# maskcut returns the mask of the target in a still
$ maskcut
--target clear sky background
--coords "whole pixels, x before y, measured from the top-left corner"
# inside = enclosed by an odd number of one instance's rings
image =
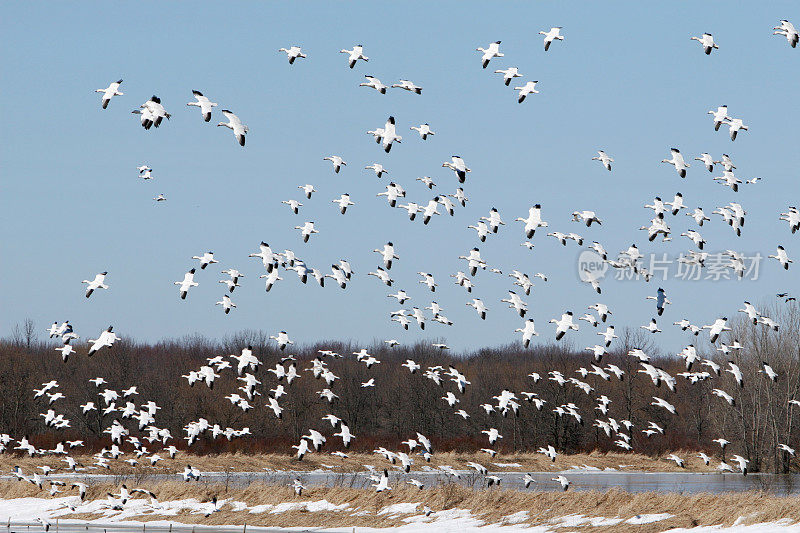
[[[658,322],[665,331],[654,338],[665,351],[679,350],[691,340],[670,323],[685,317],[701,325],[734,313],[744,299],[772,303],[776,291],[796,291],[800,264],[800,234],[792,235],[778,213],[800,202],[798,141],[800,52],[771,31],[781,18],[800,24],[797,2],[692,2],[519,2],[489,5],[484,2],[132,3],[5,3],[0,20],[3,113],[0,164],[2,176],[1,336],[29,316],[41,327],[69,318],[84,341],[112,323],[123,338],[154,340],[198,332],[214,338],[246,328],[288,332],[294,341],[399,339],[403,343],[443,337],[454,348],[471,349],[517,341],[522,320],[498,301],[513,287],[510,278],[480,271],[471,297],[448,276],[467,266],[456,258],[477,244],[491,267],[546,273],[526,299],[543,341],[552,339],[550,320],[570,308],[579,316],[588,305],[601,300],[613,309],[616,328],[646,324],[656,309],[645,297],[663,286],[673,303]],[[653,217],[642,205],[659,195],[667,201],[679,190],[690,207],[701,205],[707,213],[734,200],[749,212],[741,239],[717,215],[700,230],[711,252],[729,249],[767,255],[780,243],[797,262],[787,273],[773,260],[763,263],[758,282],[605,282],[601,298],[577,279],[577,244],[564,246],[537,231],[533,252],[522,247],[522,224],[513,221],[539,202],[552,231],[575,232],[602,243],[613,254],[635,242],[643,252],[676,254],[695,247],[679,233],[695,226],[688,216],[668,217],[674,242],[649,244],[639,228]],[[277,250],[292,249],[310,265],[326,270],[340,258],[348,258],[357,273],[348,287],[301,285],[292,271],[265,294],[260,261],[246,257],[264,240]],[[426,227],[376,196],[391,179],[404,186],[410,200],[425,204],[435,193],[453,193],[458,185],[454,174],[440,165],[453,154],[461,154],[472,170],[464,187],[470,202],[454,216],[438,216]],[[388,315],[400,306],[386,295],[402,287],[413,297],[404,307],[439,301],[455,327],[434,324],[404,332]],[[694,156],[730,154],[741,179],[763,176],[761,184],[741,186],[739,194],[717,184]],[[390,289],[366,274],[380,263],[372,250],[391,240],[401,258],[390,271],[397,284]],[[515,66],[542,91],[521,103],[493,70]],[[132,111],[156,93],[173,119],[145,132]],[[708,111],[724,103],[751,128],[732,143],[725,127],[715,133]],[[198,287],[182,302],[174,284],[209,249],[221,262],[197,274]],[[221,269],[234,267],[246,274],[232,298],[239,307],[226,317],[215,303],[223,294]],[[404,141],[386,155],[365,131],[381,126],[393,114]],[[508,225],[481,245],[469,226],[495,206]],[[406,77],[424,88],[422,96],[391,88],[385,96],[358,85],[367,73],[389,84]],[[226,107],[250,127],[246,148],[239,147],[229,129],[215,127]],[[219,103],[209,125],[189,106],[193,88]],[[674,145],[693,163],[685,180],[660,162]],[[105,270],[110,288],[85,299],[81,280]],[[498,40],[505,55],[483,70],[476,47]],[[123,93],[102,111],[96,90],[121,77]],[[569,220],[572,210],[594,209],[605,224],[589,229]],[[350,70],[340,49],[362,44],[370,61]],[[545,52],[538,31],[561,25],[566,39]],[[690,36],[711,32],[720,46],[709,58]],[[290,66],[278,47],[300,44],[309,57]],[[595,330],[582,321],[580,333],[569,335],[580,347],[596,343]],[[320,232],[304,245],[294,226],[313,219]],[[418,283],[417,271],[433,272],[440,286],[434,296]],[[491,310],[485,323],[464,302],[480,296]],[[346,191],[356,204],[343,217],[330,201]],[[611,174],[591,159],[600,148],[616,158]],[[428,121],[437,135],[424,142],[408,127]],[[349,164],[337,175],[322,157],[339,153]],[[380,180],[363,166],[380,161],[391,173]],[[291,197],[305,203],[298,216],[279,202]],[[138,180],[136,166],[150,164],[155,180]],[[307,201],[296,186],[311,182],[319,192]],[[438,185],[431,193],[415,177],[431,175]],[[151,201],[162,192],[168,202]]]

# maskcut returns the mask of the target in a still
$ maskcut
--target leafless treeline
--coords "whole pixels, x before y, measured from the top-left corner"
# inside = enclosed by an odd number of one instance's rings
[[[737,338],[744,348],[730,354],[714,353],[707,342],[701,351],[724,368],[720,376],[696,363],[692,371],[709,371],[712,377],[694,384],[679,376],[675,394],[662,385],[657,388],[628,351],[639,347],[652,357],[651,363],[676,376],[687,369],[682,358],[657,352],[648,333],[626,329],[600,364],[613,363],[625,371],[624,378],[606,381],[592,374],[583,379],[576,371],[593,363],[592,354],[565,343],[541,345],[525,351],[518,344],[479,350],[464,357],[423,344],[390,348],[378,340],[367,350],[382,362],[368,369],[351,354],[366,346],[331,342],[280,352],[264,332],[246,331],[217,342],[197,336],[153,344],[122,341],[88,359],[83,347],[64,364],[53,342],[38,341],[32,323],[17,326],[12,335],[0,343],[0,431],[18,438],[28,434],[37,447],[49,447],[66,438],[82,438],[93,448],[108,442],[101,431],[118,415],[82,414],[79,405],[91,400],[101,407],[98,391],[106,387],[118,390],[134,385],[138,387],[137,405],[152,400],[161,407],[156,416],[156,426],[170,428],[178,447],[184,447],[182,426],[201,417],[224,427],[249,428],[253,436],[231,440],[202,437],[193,447],[197,452],[244,451],[291,452],[290,446],[311,427],[332,435],[330,424],[320,418],[330,412],[345,420],[356,437],[352,449],[369,451],[378,445],[400,450],[400,442],[419,431],[429,437],[440,450],[473,451],[488,445],[480,430],[495,426],[504,437],[495,448],[502,451],[533,451],[550,443],[564,453],[598,450],[620,450],[594,420],[630,420],[634,425],[630,433],[633,450],[653,455],[681,449],[703,450],[720,455],[720,447],[711,441],[722,436],[731,442],[726,451],[749,458],[751,470],[789,471],[792,459],[776,446],[781,443],[797,448],[800,407],[788,402],[800,398],[800,316],[797,305],[772,308],[770,315],[782,326],[779,333],[747,321],[742,314],[729,322],[734,327],[725,343]],[[261,382],[251,411],[245,412],[224,398],[238,388],[235,369],[223,369],[212,390],[200,383],[191,388],[182,376],[206,363],[209,357],[238,353],[249,344],[262,363],[255,375]],[[287,387],[289,394],[279,400],[285,411],[280,421],[263,404],[277,380],[268,370],[290,352],[297,355],[300,378]],[[46,398],[34,399],[33,389],[54,378],[65,397],[50,407],[71,421],[71,429],[56,431],[46,427],[40,414],[48,409]],[[334,350],[345,357],[324,359],[338,378],[330,387],[340,398],[330,405],[316,394],[327,385],[306,370],[319,349]],[[455,366],[471,383],[461,395],[446,376],[442,385],[400,366],[408,358],[423,366]],[[488,415],[480,405],[489,402],[505,388],[516,393],[522,405],[518,416]],[[576,377],[595,388],[589,395],[570,383],[562,386],[547,378],[550,370],[559,370],[566,377]],[[572,401],[584,419],[581,425],[571,416],[558,416],[552,409]],[[745,376],[742,389],[725,369],[729,358],[737,363]],[[533,392],[547,402],[540,411],[521,398],[521,391]],[[650,404],[656,395],[675,405],[677,416]],[[651,420],[665,429],[665,434],[648,437],[641,432]],[[760,371],[765,360],[780,374],[774,384]],[[607,417],[595,409],[600,394],[611,399]],[[736,399],[733,406],[711,393],[713,388],[723,389]],[[451,409],[442,398],[446,391],[454,391],[461,402]],[[88,379],[103,376],[109,383],[98,390]],[[139,435],[135,421],[121,420],[133,435]],[[327,446],[330,450],[342,448],[339,438],[331,437]],[[360,387],[368,378],[375,378],[375,388]],[[454,412],[461,408],[471,415],[466,421]],[[528,375],[534,371],[543,377],[537,384]],[[699,339],[687,335],[687,344]]]

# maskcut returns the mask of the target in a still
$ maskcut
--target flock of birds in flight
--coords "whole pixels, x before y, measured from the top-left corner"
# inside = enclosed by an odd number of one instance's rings
[[[96,410],[114,418],[105,429],[111,444],[95,455],[95,467],[109,468],[109,462],[128,454],[121,449],[125,443],[133,445],[135,458],[124,460],[132,466],[157,464],[165,453],[174,458],[179,452],[168,429],[155,426],[158,407],[152,400],[138,407],[132,399],[138,394],[135,385],[119,392],[103,387],[105,378],[91,379],[102,401],[88,401],[81,406],[83,414]],[[713,379],[720,385],[712,392],[732,406],[735,398],[724,387],[743,387],[750,378],[777,381],[781,376],[765,361],[759,376],[745,376],[732,359],[723,370],[721,363],[700,356],[692,343],[678,354],[685,362],[685,372],[673,376],[654,364],[640,348],[629,351],[656,388],[663,385],[674,394],[680,377],[690,384]],[[256,398],[262,394],[256,374],[263,364],[248,345],[236,354],[211,358],[207,363],[183,376],[191,387],[199,383],[211,388],[222,375],[230,374],[241,383],[240,390],[224,398],[244,411],[257,408]],[[585,349],[593,356],[589,365],[576,371],[583,378],[593,374],[605,381],[625,379],[625,372],[614,364],[600,365],[616,336],[614,325],[605,325],[613,313],[604,303],[596,303],[577,319],[570,310],[550,320],[557,342],[586,322],[603,340]],[[292,250],[276,251],[263,241],[251,256],[263,264],[266,292],[292,270],[304,285],[310,276],[323,288],[327,278],[344,290],[356,274],[346,258],[331,266],[329,274],[308,265]],[[392,181],[379,196],[385,197],[390,207],[405,210],[412,222],[419,216],[425,226],[443,212],[452,216],[458,205],[465,206],[468,199],[462,186],[452,194],[440,194],[426,202],[411,202],[402,186]],[[491,425],[492,416],[518,414],[523,401],[542,411],[547,403],[534,392],[504,390],[480,407],[485,411],[487,447],[481,450],[494,458],[496,445],[503,435]],[[679,192],[670,203],[658,197],[644,207],[653,211],[654,219],[640,229],[647,232],[648,240],[670,241],[672,232],[667,220],[684,209],[700,229],[711,220],[700,206],[690,210]],[[471,381],[454,367],[432,366],[424,369],[410,358],[401,366],[443,388],[449,383],[456,389],[446,391],[441,399],[456,415],[466,420],[474,415],[456,407]],[[517,288],[499,301],[524,320],[517,330],[526,349],[538,333],[523,296],[529,295],[536,277],[547,283],[547,275],[538,271],[533,277],[516,269],[508,274]],[[280,420],[283,410],[279,399],[288,394],[293,381],[301,377],[295,356],[287,355],[267,371],[274,375],[274,388],[268,390],[266,407]],[[633,450],[633,422],[609,417],[611,399],[600,394],[595,411],[608,418],[598,418],[593,422],[623,450]],[[392,451],[382,447],[374,450],[407,474],[414,463],[414,454],[429,462],[434,450],[428,437],[418,432],[404,442],[408,451]],[[424,330],[428,321],[453,326],[441,305],[434,300],[429,306],[393,311],[389,318],[406,330],[413,324]],[[727,344],[719,341],[731,329],[725,316],[700,327],[683,318],[672,324],[696,336],[707,329],[710,343],[725,356],[745,348],[736,340]],[[0,438],[0,452],[12,447],[31,456],[61,454],[68,470],[75,471],[79,465],[69,452],[83,441],[60,442],[53,450],[37,449],[25,436],[19,441],[4,433]],[[634,243],[614,259],[596,239],[588,246],[614,269],[632,271],[649,280],[650,274],[641,263],[643,256]],[[461,256],[465,269],[450,275],[471,296],[475,277],[481,269],[502,276],[502,269],[489,266],[476,246]],[[327,367],[326,358],[344,357],[330,350],[321,350],[308,369],[315,379],[326,382],[317,395],[333,408],[338,397],[333,388],[338,377]],[[187,423],[184,439],[189,447],[203,435],[233,439],[251,434],[248,428],[223,428],[203,418]],[[55,379],[34,392],[49,408],[42,415],[45,425],[58,431],[71,427],[68,419],[54,411],[62,396]],[[713,179],[737,192],[742,181],[733,173],[736,167],[728,153],[717,159],[706,152],[695,157],[711,174],[719,164],[724,174]],[[392,288],[391,267],[402,258],[391,241],[374,249],[381,263],[367,275]],[[159,128],[169,116],[159,97],[153,96],[134,111],[144,129]],[[538,203],[514,221],[523,223],[524,247],[533,250],[536,231],[549,226]],[[50,337],[61,340],[58,350],[66,364],[78,337],[68,321],[56,322],[48,330]],[[232,266],[222,270],[225,293],[217,303],[227,315],[237,307],[231,298],[244,275]],[[726,124],[732,141],[749,128],[741,119],[730,116],[726,105],[710,111],[715,131]],[[470,227],[482,243],[507,225],[495,208]],[[321,430],[311,428],[293,448],[297,459],[322,450],[328,439]],[[732,202],[713,211],[740,237],[747,213],[740,203]],[[393,116],[382,127],[368,132],[387,154],[401,139]],[[26,475],[17,467],[13,473],[19,479],[58,494],[65,484],[47,477],[52,468],[41,465],[41,474]],[[696,246],[680,260],[702,267],[709,254],[703,251],[706,242],[696,228],[680,233]],[[385,94],[390,87],[422,95],[423,88],[406,79],[388,86],[375,77],[369,75],[361,85]],[[112,347],[119,338],[111,325],[88,343],[88,357]],[[346,450],[355,437],[344,419],[330,413],[324,417]],[[221,111],[228,121],[216,124],[231,129],[238,143],[244,148],[248,127],[228,109]],[[210,122],[216,104],[196,89],[188,106],[199,108],[203,122]],[[778,332],[780,325],[745,301],[741,310],[752,322]],[[590,393],[595,389],[588,383],[554,370],[543,378]],[[455,155],[441,165],[453,171],[460,186],[464,184],[471,170],[461,156]],[[498,41],[477,49],[483,70],[503,56]],[[123,487],[119,494],[109,494],[109,507],[122,508],[138,491],[158,501],[151,492]],[[593,210],[575,210],[571,218],[589,230],[604,223]],[[682,179],[691,165],[678,148],[670,148],[670,158],[661,161],[673,166]],[[109,288],[104,271],[84,281],[86,298]],[[196,282],[197,268],[191,268],[176,284],[180,299],[186,299]],[[582,423],[586,417],[574,403],[550,407],[555,414]],[[344,52],[350,69],[369,60],[360,44]],[[785,36],[793,49],[798,43],[798,31],[784,19],[773,33]],[[660,318],[671,303],[662,287],[647,299],[655,301],[655,314]],[[122,96],[120,79],[102,90],[101,108],[107,109],[113,97]],[[780,215],[794,234],[800,227],[800,211],[793,205]],[[584,238],[576,233],[555,231],[545,234],[566,246],[569,240],[582,247]],[[745,270],[743,254],[728,249],[729,267],[741,278]],[[370,466],[376,491],[390,490],[388,470],[379,471]],[[370,368],[382,362],[365,349],[352,353],[356,362]],[[201,272],[219,263],[212,251],[193,256]],[[546,53],[554,42],[564,40],[560,26],[542,32]],[[305,244],[319,231],[311,220],[295,226]],[[280,49],[292,64],[307,57],[298,45]],[[507,86],[522,75],[515,66],[496,70]],[[419,283],[434,294],[438,285],[433,274],[419,270]],[[282,352],[294,344],[286,330],[270,336]],[[664,428],[652,421],[639,431],[648,439],[664,435]],[[520,103],[536,92],[537,81],[515,87]],[[708,56],[720,47],[707,32],[697,39]],[[346,192],[332,201],[343,216],[354,203]],[[480,297],[467,302],[484,321],[490,309]],[[651,404],[675,416],[676,408],[663,397],[653,395]],[[792,262],[781,245],[771,257],[787,270]],[[611,172],[614,158],[601,149],[593,159]],[[468,463],[492,485],[502,480],[477,463]],[[348,163],[338,154],[324,157],[338,174]],[[436,134],[427,123],[412,127],[424,142]],[[582,279],[601,295],[600,280],[587,270]],[[181,474],[186,481],[198,480],[202,474],[189,464]],[[720,471],[735,470],[723,458],[728,441],[721,437],[715,441],[723,449]],[[297,216],[304,204],[294,198],[281,201]],[[662,331],[655,317],[640,328],[655,335]],[[365,166],[380,178],[389,172],[380,162]],[[388,295],[402,305],[413,298],[404,290]],[[142,180],[153,180],[153,169],[144,164],[137,169]],[[735,454],[732,459],[742,474],[747,474],[747,459]],[[132,419],[143,437],[134,436],[121,420]],[[298,185],[307,201],[316,191],[312,184]],[[557,452],[551,444],[538,450],[555,462]],[[430,177],[416,178],[430,191],[436,185]],[[571,483],[565,476],[553,478],[565,491]],[[72,483],[82,500],[86,490],[85,483]],[[443,465],[442,472],[459,478],[458,470]],[[363,390],[377,386],[374,377],[361,384]],[[685,460],[673,454],[668,457],[682,468]],[[292,485],[299,495],[304,488],[298,478]],[[796,452],[784,443],[779,447],[792,457]],[[534,385],[544,377],[532,372],[529,376]],[[406,482],[422,488],[424,483],[412,478]],[[383,342],[392,347],[401,343],[394,338]],[[708,465],[712,459],[702,452],[698,455]],[[784,293],[777,295],[786,301],[795,299]],[[445,351],[449,346],[436,342],[435,347]],[[348,454],[340,450],[332,453],[343,458]],[[800,401],[792,400],[789,407],[800,406]],[[525,487],[534,481],[526,474]],[[759,177],[745,180],[754,185]],[[155,201],[167,200],[160,194]]]

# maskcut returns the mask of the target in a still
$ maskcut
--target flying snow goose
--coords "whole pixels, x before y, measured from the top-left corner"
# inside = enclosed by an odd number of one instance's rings
[[[489,44],[488,48],[478,47],[476,51],[482,52],[482,68],[486,68],[491,60],[495,57],[502,57],[505,55],[499,51],[499,46],[501,43],[501,41],[497,41]]]
[[[317,192],[313,185],[309,184],[304,184],[306,185],[301,185],[296,188],[303,190],[305,195],[307,199],[310,199],[313,192]]]
[[[375,89],[382,94],[386,94],[387,86],[381,82],[378,78],[371,76],[365,74],[367,81],[358,85],[360,86],[369,87]]]
[[[562,490],[566,492],[569,488],[571,481],[562,475],[560,475],[550,480],[560,483]]]
[[[386,153],[389,153],[392,147],[394,142],[402,143],[402,136],[398,135],[396,131],[395,120],[393,116],[389,116],[377,140],[381,143]]]
[[[714,324],[702,326],[702,329],[708,329],[709,333],[710,341],[712,344],[716,342],[722,332],[727,331],[731,331],[731,328],[726,325],[727,321],[727,317],[723,317],[715,320]]]
[[[89,298],[96,289],[108,289],[109,287],[104,283],[107,272],[105,271],[95,275],[94,280],[83,280],[82,283],[87,284],[85,296]]]
[[[705,165],[709,172],[713,172],[715,162],[710,154],[706,153],[703,153],[699,156],[694,158],[695,160],[700,161]],[[710,111],[709,113],[714,113]]]
[[[199,91],[193,89],[192,93],[197,102],[190,102],[185,105],[190,106],[198,107],[200,110],[204,121],[209,122],[211,118],[212,108],[217,106],[218,104],[211,101]]]
[[[101,100],[102,108],[106,109],[113,96],[123,95],[124,93],[118,90],[120,86],[123,82],[122,79],[112,82],[107,88],[103,89],[96,89],[95,92],[104,93]]]
[[[346,211],[348,206],[355,205],[350,199],[349,193],[344,193],[337,199],[332,200],[332,203],[338,204],[340,213],[344,215]]]
[[[401,79],[398,83],[392,85],[391,88],[399,88],[407,91],[416,93],[417,94],[421,94],[422,90],[422,87],[416,85],[412,82],[408,80]]]
[[[432,131],[428,123],[424,123],[419,126],[413,126],[409,128],[412,130],[418,132],[420,136],[423,140],[427,140],[429,135],[435,135],[435,132]]]
[[[568,330],[573,330],[578,331],[579,327],[573,321],[573,312],[568,311],[562,315],[560,319],[553,318],[548,322],[556,324],[556,339],[557,341],[562,339]]]
[[[730,118],[723,123],[727,124],[729,127],[729,133],[731,141],[735,141],[737,134],[740,130],[748,131],[749,127],[743,123],[742,119],[734,118]]]
[[[785,270],[789,270],[789,264],[793,262],[788,256],[783,246],[779,245],[775,255],[768,255],[768,258],[772,258],[777,260]],[[87,295],[88,298],[88,292]]]
[[[778,374],[767,362],[763,361],[762,362],[763,369],[759,370],[759,373],[765,373],[763,374],[774,383],[778,378]]]
[[[526,98],[530,94],[539,94],[539,90],[536,90],[536,84],[538,83],[538,79],[534,81],[528,81],[524,86],[514,87],[514,90],[518,91],[518,103],[522,103]]]
[[[348,64],[350,69],[353,69],[355,65],[358,60],[362,60],[368,63],[369,58],[363,54],[363,45],[354,45],[352,50],[342,49],[340,53],[348,54]]]
[[[656,301],[657,309],[658,316],[662,316],[664,310],[666,305],[673,303],[668,299],[666,298],[664,288],[658,287],[657,295],[653,296],[647,296],[646,299]]]
[[[486,221],[490,229],[493,233],[497,233],[500,225],[505,225],[500,216],[498,211],[494,206],[490,210],[489,217],[481,217],[480,220]]]
[[[670,460],[675,462],[677,466],[681,468],[685,468],[685,464],[683,459],[674,454],[670,454],[667,458],[667,460]]]
[[[204,269],[210,264],[218,263],[218,261],[214,259],[214,253],[209,251],[210,252],[206,252],[201,256],[194,256],[191,258],[200,261],[200,265],[201,269]]]
[[[226,294],[222,296],[222,300],[215,303],[215,305],[221,305],[223,309],[225,314],[229,314],[231,308],[237,308],[236,304],[232,302],[229,296]]]
[[[164,194],[162,193],[163,194],[160,194],[152,199],[156,202],[163,202],[167,200]]]
[[[339,173],[341,166],[346,166],[347,164],[341,157],[337,155],[327,156],[322,159],[331,162],[335,173]],[[310,198],[310,193],[307,193],[309,200]]]
[[[747,475],[748,467],[749,460],[746,459],[738,455],[734,455],[731,459],[737,464],[742,474],[746,476]]]
[[[216,126],[223,126],[231,129],[241,147],[245,147],[245,135],[249,130],[247,126],[243,124],[237,115],[228,110],[221,110],[222,114],[228,119],[228,122],[219,122]]]
[[[719,47],[714,41],[712,34],[708,33],[705,33],[700,37],[693,36],[689,39],[698,41],[702,46],[706,55],[710,55],[713,49],[719,49]]]
[[[593,157],[592,160],[596,160],[600,162],[608,171],[611,171],[611,164],[615,160],[607,154],[602,150],[597,151],[598,156]]]
[[[640,328],[650,332],[651,333],[658,333],[663,331],[658,328],[655,317],[650,319],[652,320],[648,323],[650,324],[640,326]]]
[[[271,334],[269,338],[275,340],[278,346],[281,351],[285,350],[287,345],[292,345],[295,343],[290,340],[286,331],[280,331],[277,336]]]
[[[303,204],[296,200],[291,199],[289,200],[282,200],[281,203],[284,204],[288,205],[294,214],[298,214],[299,212],[299,207],[303,205]]]
[[[773,35],[781,35],[785,36],[789,44],[792,48],[796,48],[797,44],[800,39],[800,34],[793,24],[787,20],[780,20],[781,24],[773,28]]]
[[[381,164],[377,163],[374,163],[363,168],[373,170],[379,179],[380,178],[381,178],[384,173],[390,173]]]
[[[277,51],[286,53],[288,61],[290,65],[294,63],[297,58],[305,58],[308,56],[304,53],[303,53],[300,46],[294,46],[294,45],[289,48],[281,48]]]
[[[664,159],[660,162],[665,163],[672,164],[681,178],[685,178],[686,174],[686,169],[691,166],[684,160],[683,156],[677,148],[671,148],[670,151],[671,155],[671,159]]]
[[[442,167],[449,168],[455,172],[457,176],[460,183],[464,183],[466,178],[466,173],[471,172],[471,170],[466,165],[464,161],[461,157],[457,155],[453,155],[451,158],[451,162],[443,162]]]
[[[713,116],[714,126],[715,131],[718,131],[720,127],[728,118],[728,109],[727,105],[718,106],[717,110],[710,110],[706,113]],[[708,164],[705,158],[703,161],[708,169]],[[708,154],[704,154],[700,156],[702,157]]]
[[[572,221],[581,221],[585,223],[587,227],[590,227],[593,222],[601,226],[602,221],[598,218],[594,211],[585,210],[583,211],[574,211],[572,214]]]
[[[541,215],[541,204],[535,204],[533,207],[529,208],[528,218],[517,217],[516,221],[525,222],[524,230],[526,234],[526,238],[531,239],[534,235],[536,230],[540,227],[548,227],[548,223],[542,220]]]
[[[540,31],[539,34],[544,36],[544,50],[548,51],[551,44],[554,40],[558,40],[563,41],[564,37],[560,35],[560,31],[563,27],[553,27],[548,31]]]
[[[180,286],[179,290],[181,299],[186,299],[188,292],[189,288],[198,286],[198,283],[194,281],[195,269],[193,268],[188,272],[186,273],[183,280],[174,282],[174,284]]]
[[[522,333],[523,341],[523,347],[528,348],[531,340],[533,336],[539,336],[535,329],[534,319],[527,319],[522,328],[515,329],[515,332]]]
[[[698,225],[702,227],[704,221],[710,221],[710,218],[707,217],[701,207],[696,207],[693,212],[687,212],[686,215],[692,217]]]
[[[104,347],[111,348],[116,341],[121,339],[113,332],[113,326],[109,326],[105,331],[101,332],[97,339],[89,339],[88,341],[91,345],[87,355],[91,356]]]
[[[512,79],[524,76],[520,74],[517,67],[508,67],[510,68],[495,70],[494,73],[503,73],[504,85],[509,86]]]
[[[374,249],[373,252],[381,255],[386,269],[390,270],[394,259],[400,259],[398,255],[395,254],[395,250],[392,241],[386,243],[382,249]]]

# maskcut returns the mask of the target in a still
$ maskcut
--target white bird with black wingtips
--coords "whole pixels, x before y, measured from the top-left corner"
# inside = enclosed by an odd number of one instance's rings
[[[239,118],[239,117],[229,110],[221,110],[222,114],[228,119],[228,122],[219,122],[216,126],[223,126],[231,129],[239,145],[243,147],[245,146],[245,135],[249,130],[248,126],[244,125]]]
[[[123,95],[124,93],[118,90],[120,86],[123,82],[122,78],[116,82],[112,82],[107,88],[103,89],[96,89],[95,92],[103,93],[101,101],[102,108],[106,109],[112,98],[115,96]]]
[[[217,103],[211,101],[199,91],[193,90],[192,92],[197,102],[190,102],[185,105],[190,106],[198,107],[200,110],[204,121],[209,122],[211,118],[212,109],[218,105]]]

